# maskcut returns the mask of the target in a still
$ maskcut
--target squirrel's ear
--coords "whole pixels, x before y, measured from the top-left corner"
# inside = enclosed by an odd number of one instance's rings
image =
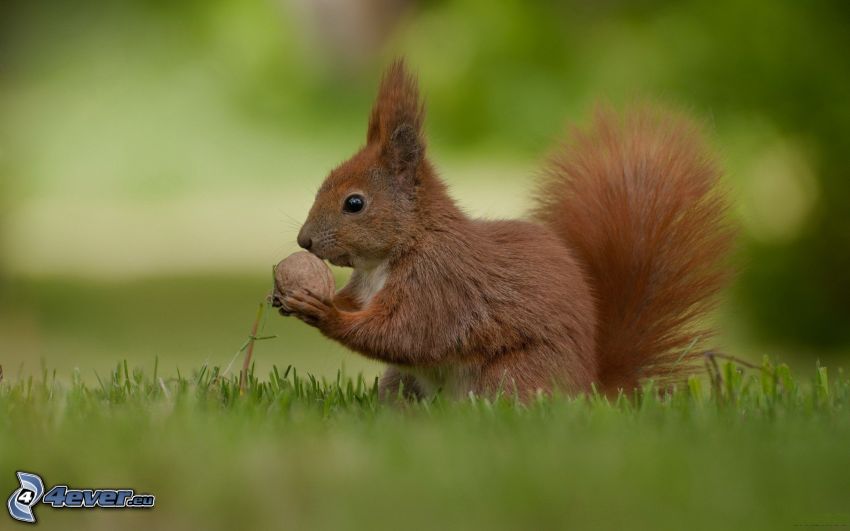
[[[420,100],[416,79],[408,71],[403,60],[399,58],[389,66],[382,79],[376,101],[371,112],[367,135],[367,143],[380,145],[382,155],[394,173],[414,176],[416,168],[421,160],[425,145],[422,130],[424,118],[424,106]]]
[[[421,160],[424,147],[419,137],[419,133],[409,124],[401,124],[393,131],[388,142],[384,147],[383,155],[393,175],[405,181],[416,181],[416,171]]]

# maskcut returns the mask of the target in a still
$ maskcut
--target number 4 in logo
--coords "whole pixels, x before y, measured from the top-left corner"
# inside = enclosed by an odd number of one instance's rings
[[[21,489],[21,491],[17,498],[18,502],[28,505],[30,505],[35,495],[35,493],[31,490],[25,489]]]

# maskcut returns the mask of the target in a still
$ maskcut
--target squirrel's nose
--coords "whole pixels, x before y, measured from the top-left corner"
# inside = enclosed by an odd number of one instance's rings
[[[312,243],[312,239],[308,236],[301,232],[297,236],[297,242],[300,247],[306,250],[310,250]]]

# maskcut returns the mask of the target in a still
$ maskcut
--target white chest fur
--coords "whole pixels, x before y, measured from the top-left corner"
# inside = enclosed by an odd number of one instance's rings
[[[355,269],[353,276],[356,296],[361,305],[366,306],[379,291],[384,287],[388,274],[388,264],[384,261],[372,267]]]

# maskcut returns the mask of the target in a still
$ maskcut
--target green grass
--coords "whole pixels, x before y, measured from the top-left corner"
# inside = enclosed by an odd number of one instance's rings
[[[378,401],[374,381],[357,378],[318,379],[275,367],[260,379],[253,372],[243,393],[236,374],[205,366],[191,374],[162,374],[160,367],[134,368],[125,362],[90,385],[77,372],[65,381],[52,372],[0,382],[0,494],[16,489],[14,470],[40,472],[48,485],[64,483],[77,487],[128,487],[158,496],[156,508],[146,511],[36,509],[40,523],[48,528],[171,529],[548,529],[783,529],[805,524],[849,524],[850,471],[850,379],[839,371],[818,368],[813,378],[795,379],[785,365],[744,371],[722,364],[717,380],[691,380],[688,386],[663,395],[652,388],[611,401],[599,396],[550,397],[522,405],[507,395],[493,400],[474,398],[454,403],[440,399],[391,405]],[[4,515],[2,528],[12,527]]]

